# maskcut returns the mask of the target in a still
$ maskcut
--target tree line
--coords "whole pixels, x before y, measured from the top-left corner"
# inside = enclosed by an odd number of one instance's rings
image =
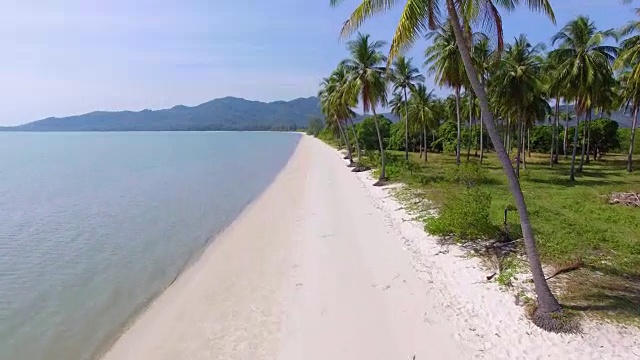
[[[621,109],[632,114],[626,171],[632,171],[635,136],[640,99],[640,21],[633,21],[617,29],[600,30],[587,16],[579,16],[562,27],[550,40],[551,48],[542,43],[532,44],[524,33],[505,45],[503,34],[501,12],[510,11],[521,4],[555,22],[555,15],[548,0],[503,1],[407,0],[389,47],[386,42],[372,39],[370,35],[359,33],[347,43],[348,55],[321,84],[318,93],[328,128],[336,132],[346,146],[350,165],[359,170],[364,147],[368,151],[375,149],[380,155],[380,173],[377,186],[385,182],[385,149],[402,147],[408,160],[408,153],[417,144],[426,161],[428,148],[441,147],[455,152],[458,166],[465,150],[468,159],[476,142],[481,163],[487,149],[494,151],[502,167],[520,219],[525,248],[535,287],[537,306],[532,319],[535,324],[548,331],[565,331],[561,307],[549,288],[542,269],[526,204],[518,179],[521,167],[526,166],[526,154],[532,144],[548,151],[550,168],[558,163],[561,153],[570,163],[570,182],[591,161],[619,145],[609,137],[619,133],[615,123],[605,118],[612,112]],[[451,96],[439,100],[427,86],[415,61],[400,54],[424,36],[432,43],[425,49],[423,65],[435,79],[437,85],[451,89]],[[352,13],[341,30],[342,37],[351,36],[370,16],[389,10],[393,3],[364,0]],[[401,120],[401,130],[378,115],[376,110],[388,106]],[[353,121],[356,107],[373,116],[356,125]],[[543,129],[535,126],[538,121],[551,122]],[[576,119],[577,125],[569,128],[569,119]],[[334,6],[342,1],[330,0]],[[561,112],[561,108],[574,110]]]

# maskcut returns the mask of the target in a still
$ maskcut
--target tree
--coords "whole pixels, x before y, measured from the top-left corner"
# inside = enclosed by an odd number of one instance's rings
[[[485,36],[478,36],[473,49],[473,58],[480,77],[480,81],[483,86],[487,84],[489,75],[496,68],[498,57],[494,55],[496,54],[491,46],[488,36],[482,34]],[[480,113],[480,131],[479,140],[480,152],[480,164],[482,164],[484,156],[484,136],[482,115]]]
[[[435,97],[433,96],[433,92],[427,92],[427,87],[423,84],[419,84],[413,88],[410,100],[408,104],[407,117],[408,118],[414,119],[414,121],[422,126],[422,134],[425,147],[424,151],[425,153],[424,158],[427,162],[427,150],[426,146],[427,140],[427,128],[433,131],[436,127],[436,124],[432,108],[435,107]]]
[[[510,109],[515,118],[519,135],[518,148],[516,159],[516,174],[519,178],[525,129],[528,129],[540,114],[542,102],[546,102],[542,97],[542,90],[541,59],[540,54],[543,48],[542,43],[532,47],[525,35],[521,34],[513,44],[509,44],[497,74],[492,79],[492,90],[499,102],[505,109]]]
[[[553,314],[561,311],[561,307],[551,292],[545,279],[536,246],[535,240],[522,190],[496,128],[485,89],[481,83],[469,49],[470,38],[462,28],[475,19],[492,19],[499,49],[502,43],[502,24],[496,4],[509,10],[519,3],[514,0],[503,1],[461,2],[453,0],[437,0],[431,1],[407,0],[394,36],[391,46],[389,58],[393,58],[402,50],[411,45],[425,28],[436,29],[440,21],[440,6],[444,1],[449,17],[448,22],[452,24],[458,49],[462,57],[463,65],[473,90],[479,100],[482,115],[488,132],[506,176],[519,213],[526,251],[533,278],[538,305],[534,314],[534,323],[543,328],[552,331],[559,331],[559,323]],[[348,34],[358,27],[368,18],[379,12],[389,9],[390,2],[364,0],[345,23],[342,32]],[[528,5],[530,9],[543,12],[555,21],[552,9],[547,0],[523,0],[524,4]],[[330,0],[335,5],[340,0]]]
[[[602,44],[609,37],[615,36],[611,30],[603,32],[598,31],[595,25],[588,17],[580,16],[564,26],[562,30],[552,37],[552,44],[559,44],[559,48],[549,54],[558,64],[558,80],[575,90],[577,120],[579,124],[581,115],[585,115],[585,121],[590,121],[591,112],[597,92],[601,90],[610,83],[609,79],[612,75],[611,65],[617,53],[617,48]],[[578,143],[578,132],[579,126],[575,127],[570,176],[570,181],[575,182],[575,166]],[[584,155],[585,142],[583,142],[582,155]]]
[[[407,106],[408,99],[407,94],[407,90],[412,91],[417,83],[423,82],[425,80],[424,76],[420,74],[418,69],[412,65],[412,59],[400,56],[394,60],[391,72],[391,78],[393,85],[393,92],[402,92],[404,96],[404,105]],[[409,160],[408,153],[408,142],[409,122],[407,117],[407,113],[405,108],[405,160]]]
[[[372,112],[377,131],[381,163],[381,171],[378,184],[381,184],[386,178],[384,145],[377,118],[375,108],[377,104],[385,105],[387,101],[387,97],[386,80],[384,76],[386,68],[383,66],[387,60],[380,49],[386,45],[383,41],[370,41],[370,35],[358,33],[356,39],[348,42],[347,47],[350,53],[351,57],[342,61],[341,63],[350,74],[350,87],[352,91],[358,94],[363,110],[365,114]]]
[[[353,166],[353,157],[351,151],[351,146],[346,122],[351,120],[356,115],[351,109],[356,103],[356,99],[353,92],[349,89],[349,79],[347,70],[341,63],[332,73],[330,77],[323,80],[319,93],[321,108],[327,119],[335,124],[347,147],[350,166]],[[353,133],[357,151],[357,156],[358,162],[361,157],[361,153],[355,129],[351,126]]]
[[[378,133],[382,136],[384,146],[388,145],[388,142],[391,135],[391,130],[392,122],[388,119],[381,115],[367,117],[357,125],[357,131],[359,140],[366,151],[370,151],[378,147]]]
[[[627,172],[633,171],[633,158],[635,137],[637,126],[638,111],[640,106],[640,33],[640,21],[631,21],[621,29],[620,34],[624,36],[631,34],[636,34],[623,41],[621,45],[622,50],[620,56],[616,62],[616,68],[621,69],[627,69],[626,73],[623,73],[623,92],[622,96],[626,101],[632,105],[633,113],[629,151],[627,159]],[[640,15],[640,9],[636,9],[637,15]]]
[[[429,71],[435,75],[435,79],[438,85],[450,87],[454,89],[457,126],[456,163],[460,164],[461,119],[460,108],[461,89],[465,82],[464,70],[461,57],[456,44],[456,39],[451,25],[445,25],[438,28],[438,29],[427,34],[427,39],[432,40],[432,45],[427,48],[425,52],[425,65],[429,67]]]

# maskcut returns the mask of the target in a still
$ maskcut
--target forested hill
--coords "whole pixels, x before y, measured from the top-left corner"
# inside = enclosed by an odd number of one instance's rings
[[[260,102],[231,97],[217,99],[192,107],[181,105],[176,106],[170,109],[155,110],[109,112],[99,111],[82,115],[59,118],[49,118],[17,126],[0,129],[6,131],[151,131],[224,130],[293,130],[300,127],[306,127],[310,117],[321,117],[321,113],[318,98],[314,97],[294,99],[290,101]]]

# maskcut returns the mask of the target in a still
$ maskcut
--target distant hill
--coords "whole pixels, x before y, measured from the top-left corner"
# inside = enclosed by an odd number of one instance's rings
[[[232,97],[216,99],[193,107],[178,105],[170,109],[155,110],[107,112],[99,111],[82,115],[59,118],[52,117],[13,127],[0,128],[4,131],[177,131],[200,130],[289,130],[307,126],[309,118],[315,116],[322,117],[318,97],[301,98],[289,101],[261,102]]]

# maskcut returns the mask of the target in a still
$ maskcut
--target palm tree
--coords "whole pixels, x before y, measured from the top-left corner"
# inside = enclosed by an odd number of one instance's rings
[[[407,0],[391,45],[389,58],[393,59],[398,53],[411,45],[425,28],[436,29],[440,22],[440,7],[444,2],[449,16],[447,21],[452,25],[456,41],[471,87],[478,98],[481,111],[486,127],[506,176],[519,213],[525,247],[531,270],[538,302],[538,306],[534,314],[534,323],[543,328],[552,331],[558,331],[558,320],[551,314],[561,312],[561,307],[551,292],[545,279],[536,246],[533,230],[531,226],[523,193],[499,134],[496,130],[486,91],[475,68],[469,47],[470,37],[463,29],[464,24],[479,19],[493,19],[494,27],[499,50],[502,46],[502,24],[497,5],[508,10],[521,3],[528,6],[531,10],[543,12],[555,22],[555,18],[548,0],[525,0],[521,1],[511,0],[502,1],[492,0],[461,2],[454,0],[433,0],[429,1]],[[376,1],[364,0],[356,9],[345,23],[342,31],[343,35],[349,34],[360,26],[364,21],[377,13],[388,10],[393,3],[386,1]],[[341,0],[330,0],[333,6]]]
[[[347,47],[350,53],[351,57],[340,62],[350,74],[350,83],[351,91],[357,93],[363,108],[365,115],[371,111],[373,115],[379,142],[379,147],[381,156],[381,171],[378,184],[382,184],[386,178],[385,165],[385,155],[383,141],[380,131],[379,124],[375,109],[376,105],[385,105],[387,101],[387,94],[385,73],[386,68],[383,66],[387,60],[380,49],[386,45],[383,41],[370,41],[370,35],[358,33],[356,39],[348,42]]]
[[[454,89],[456,110],[457,126],[456,163],[460,165],[460,156],[461,150],[460,146],[461,138],[461,121],[460,108],[461,90],[465,82],[465,75],[461,57],[457,47],[455,35],[452,26],[445,25],[427,34],[427,39],[432,40],[432,45],[427,48],[425,52],[426,61],[424,66],[428,66],[431,73],[435,75],[435,79],[439,86],[447,86]]]
[[[345,66],[339,65],[332,73],[329,78],[324,78],[318,95],[320,99],[321,107],[325,117],[336,124],[343,140],[347,146],[348,156],[350,162],[350,166],[353,166],[353,158],[351,150],[351,145],[349,137],[347,121],[351,121],[357,115],[350,109],[356,105],[356,98],[349,91],[348,83],[349,79]],[[359,144],[355,130],[352,123],[351,128],[353,132],[354,140],[357,151],[357,156],[356,165],[361,156]],[[344,121],[346,129],[343,128]]]
[[[494,51],[491,46],[488,36],[482,34],[485,36],[479,36],[477,41],[475,42],[473,50],[473,58],[480,77],[480,81],[483,86],[487,83],[489,75],[494,69],[496,65],[496,57]],[[480,139],[479,143],[480,149],[480,164],[482,164],[484,156],[484,142],[483,121],[481,113],[480,115]]]
[[[419,73],[419,69],[412,65],[412,58],[407,58],[403,56],[399,56],[393,63],[393,67],[391,71],[391,78],[393,85],[393,92],[402,92],[404,96],[405,107],[408,101],[407,90],[413,90],[416,84],[424,81],[425,80],[424,76]],[[405,160],[408,160],[408,132],[409,122],[405,112]]]
[[[494,77],[492,86],[493,92],[506,109],[513,109],[518,131],[518,147],[516,159],[516,174],[519,178],[523,147],[525,129],[531,126],[535,119],[531,119],[530,115],[535,114],[540,108],[540,98],[542,91],[541,59],[540,54],[543,49],[543,44],[532,46],[525,35],[521,34],[512,45],[508,45],[498,73]]]
[[[627,161],[627,172],[633,171],[633,157],[635,138],[637,126],[638,109],[640,106],[640,33],[640,21],[631,21],[620,30],[621,36],[626,36],[630,34],[635,34],[622,42],[621,47],[622,51],[615,64],[617,69],[624,69],[628,70],[621,75],[623,88],[622,96],[627,102],[631,104],[633,111],[633,118],[631,130],[630,145]],[[640,9],[636,9],[637,15],[640,15]]]
[[[426,146],[427,142],[427,129],[434,131],[436,124],[436,120],[434,115],[435,101],[435,97],[432,91],[428,93],[425,84],[419,83],[412,90],[410,99],[408,103],[407,112],[407,117],[413,119],[418,123],[422,125],[422,135],[424,143],[424,160],[427,161],[427,150]]]
[[[577,122],[574,132],[573,150],[572,155],[570,177],[571,182],[575,182],[575,165],[578,142],[578,131],[581,115],[585,115],[588,122],[593,104],[593,97],[608,83],[608,78],[612,76],[611,64],[615,58],[618,50],[614,47],[602,44],[609,37],[615,36],[611,30],[603,32],[598,31],[594,23],[588,17],[580,16],[570,22],[559,32],[552,37],[552,44],[559,43],[559,48],[549,54],[558,64],[558,79],[575,90]],[[584,140],[581,152],[584,156]]]
[[[345,145],[347,150],[347,156],[350,165],[353,164],[353,159],[351,149],[351,147],[348,136],[348,131],[346,134],[342,126],[338,107],[336,106],[335,97],[338,91],[337,84],[330,78],[324,78],[320,85],[320,89],[318,93],[320,100],[321,109],[327,122],[331,124],[337,128],[341,138]]]

